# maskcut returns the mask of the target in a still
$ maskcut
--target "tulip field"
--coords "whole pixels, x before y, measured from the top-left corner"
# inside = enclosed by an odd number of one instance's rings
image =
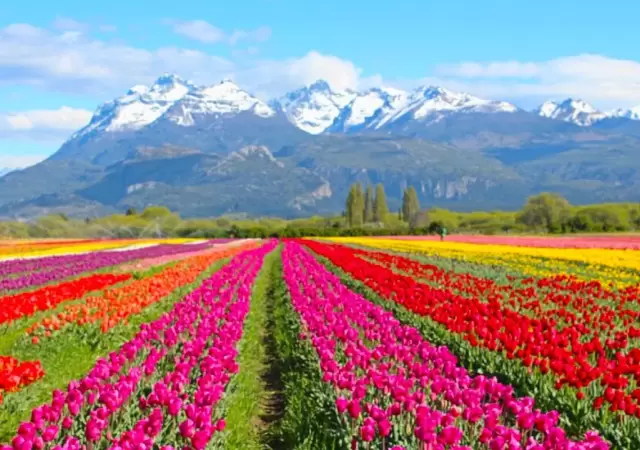
[[[416,236],[284,239],[0,240],[0,450],[302,449],[389,450],[571,450],[640,449],[640,238],[632,236],[545,237],[451,236],[444,240]]]

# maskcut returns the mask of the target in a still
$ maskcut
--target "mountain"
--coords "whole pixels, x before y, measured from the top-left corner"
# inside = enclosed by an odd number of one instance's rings
[[[609,112],[608,116],[612,118],[620,118],[634,120],[640,120],[640,105],[636,106],[636,107],[628,109],[619,109]]]
[[[549,101],[545,102],[534,111],[540,116],[572,123],[584,127],[589,126],[607,117],[607,114],[599,111],[588,103],[582,100],[569,98],[560,103]]]
[[[519,109],[515,106],[506,102],[486,100],[464,93],[456,93],[440,87],[430,86],[424,86],[409,92],[388,88],[380,88],[372,89],[356,96],[345,108],[338,118],[328,130],[332,132],[340,131],[344,132],[369,130],[384,131],[397,130],[405,127],[410,123],[418,123],[422,127],[430,125],[452,115],[475,113],[512,113]]]
[[[271,102],[274,108],[284,113],[291,123],[300,129],[311,134],[319,134],[329,128],[339,114],[358,94],[350,90],[337,91],[332,89],[326,81],[319,80],[309,86],[299,89]]]
[[[288,121],[285,115],[277,112],[264,102],[251,95],[227,79],[214,86],[197,86],[174,75],[162,75],[151,87],[135,86],[123,96],[100,106],[87,126],[72,135],[50,159],[57,161],[75,159],[98,165],[109,165],[125,159],[140,146],[161,146],[168,144],[198,149],[206,153],[226,153],[237,150],[247,145],[279,145],[284,142],[295,142],[306,138],[308,134],[297,128]]]
[[[351,182],[384,183],[391,210],[399,208],[404,187],[415,186],[422,204],[463,210],[493,208],[513,209],[520,207],[528,195],[547,190],[557,191],[576,204],[597,201],[640,201],[640,121],[625,113],[604,115],[579,99],[547,104],[535,111],[525,111],[508,102],[485,99],[429,85],[408,92],[384,86],[363,91],[337,90],[322,80],[270,102],[259,99],[227,79],[213,86],[200,86],[174,75],[161,75],[151,86],[135,86],[123,95],[98,107],[89,124],[71,136],[53,156],[37,165],[0,176],[0,217],[31,217],[56,211],[81,218],[162,203],[186,216],[209,216],[230,213],[291,217],[341,212]]]
[[[15,169],[5,168],[0,168],[0,178],[9,173],[13,171]]]

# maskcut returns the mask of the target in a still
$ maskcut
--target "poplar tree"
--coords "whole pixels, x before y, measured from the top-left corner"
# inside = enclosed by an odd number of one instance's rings
[[[364,209],[364,222],[369,223],[373,221],[374,217],[374,193],[372,185],[368,185],[365,192],[365,196],[364,200],[365,204]]]
[[[384,222],[385,218],[388,213],[388,208],[386,200],[386,197],[383,185],[379,183],[376,187],[376,191],[374,204],[373,209],[373,220],[376,222]]]
[[[346,219],[350,226],[354,225],[353,224],[353,216],[355,196],[355,185],[351,185],[346,201],[345,212]]]
[[[352,220],[351,225],[357,227],[362,226],[363,222],[364,222],[365,204],[364,192],[360,183],[356,183],[354,189],[354,196],[352,212]]]
[[[402,209],[402,221],[409,222],[420,210],[420,206],[416,190],[413,186],[409,186],[408,188],[404,190],[403,196]]]

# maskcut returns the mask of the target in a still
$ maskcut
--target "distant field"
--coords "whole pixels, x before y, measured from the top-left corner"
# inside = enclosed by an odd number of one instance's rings
[[[555,248],[584,248],[625,249],[636,250],[640,249],[640,234],[636,233],[626,233],[628,234],[603,235],[555,236],[503,236],[498,235],[494,236],[474,235],[449,235],[445,237],[446,241],[458,242],[474,244],[522,246],[532,247]],[[440,236],[389,236],[387,237],[377,237],[380,239],[391,239],[425,241],[440,241]]]

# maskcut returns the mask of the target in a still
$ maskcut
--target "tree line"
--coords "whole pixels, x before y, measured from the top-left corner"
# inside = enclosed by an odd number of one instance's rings
[[[512,233],[571,233],[640,231],[640,203],[620,203],[585,205],[573,205],[560,195],[552,193],[544,193],[530,197],[519,211],[487,211],[461,212],[422,206],[415,189],[409,185],[404,191],[402,205],[397,211],[389,211],[383,184],[364,187],[355,183],[349,191],[343,214],[329,217],[317,216],[290,220],[279,218],[245,218],[237,216],[227,216],[212,218],[183,218],[163,206],[150,206],[141,211],[129,207],[120,214],[89,218],[74,218],[61,214],[52,214],[27,221],[0,221],[0,238],[83,238],[130,238],[171,237],[215,238],[230,237],[243,238],[328,236],[435,234],[445,227],[451,233],[499,234]]]

